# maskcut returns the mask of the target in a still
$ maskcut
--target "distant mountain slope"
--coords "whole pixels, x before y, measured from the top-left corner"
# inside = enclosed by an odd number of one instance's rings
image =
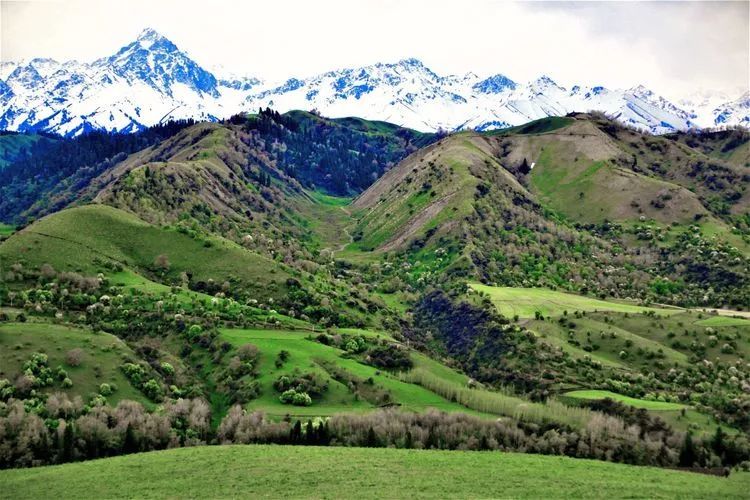
[[[10,164],[0,174],[0,221],[21,221],[61,209],[70,204],[94,200],[101,190],[107,188],[106,199],[113,200],[120,196],[120,203],[149,220],[157,214],[160,220],[174,220],[184,211],[191,211],[197,198],[226,218],[236,220],[265,207],[272,210],[275,203],[272,193],[280,188],[299,194],[302,188],[326,191],[331,194],[348,195],[359,193],[405,156],[435,139],[434,134],[421,133],[384,122],[372,122],[357,118],[331,120],[301,111],[281,115],[269,109],[256,115],[236,116],[223,123],[171,122],[132,134],[107,134],[98,132],[64,140],[30,146],[26,157],[16,159],[12,150],[0,157]],[[15,143],[36,136],[10,135]],[[159,184],[157,176],[177,184]],[[159,192],[160,187],[169,189],[172,193]],[[155,175],[145,179],[144,172]],[[191,181],[185,177],[197,174]]]
[[[686,102],[678,105],[640,85],[627,89],[608,89],[601,86],[574,85],[567,89],[545,75],[527,83],[516,82],[504,75],[438,75],[416,59],[337,70],[306,78],[290,78],[282,82],[266,82],[253,77],[215,75],[198,64],[172,42],[153,30],[147,28],[132,42],[121,48],[117,53],[90,63],[63,62],[40,58],[16,63],[3,63],[0,73],[0,130],[32,131],[41,130],[72,136],[94,130],[133,132],[170,119],[218,120],[237,113],[271,107],[283,112],[294,109],[316,109],[327,116],[338,117],[359,116],[373,120],[383,120],[422,131],[502,128],[549,116],[562,116],[571,112],[601,111],[623,123],[655,133],[664,133],[696,127],[750,126],[750,109],[747,96]]]
[[[456,276],[512,286],[543,286],[577,290],[606,289],[616,297],[643,297],[658,288],[660,294],[684,294],[699,302],[704,299],[707,288],[733,290],[725,299],[737,304],[747,304],[749,289],[745,283],[749,271],[747,229],[741,214],[746,212],[742,176],[724,161],[712,159],[673,141],[637,134],[620,136],[602,131],[614,123],[586,115],[562,119],[552,118],[496,134],[457,133],[413,154],[383,176],[352,203],[352,214],[356,221],[349,250],[379,255],[394,253],[401,262],[400,277],[448,283]],[[644,152],[633,165],[631,150],[652,151],[647,144],[669,151],[670,169],[654,168],[657,155]],[[705,176],[691,169],[696,163],[706,166]],[[632,134],[630,130],[614,127],[623,134]],[[743,229],[735,234],[729,223]],[[739,198],[732,194],[739,184]]]
[[[214,281],[229,281],[239,288],[253,291],[264,296],[279,297],[285,293],[287,274],[278,264],[216,235],[192,235],[149,224],[130,213],[104,205],[89,205],[65,210],[46,217],[14,234],[0,246],[0,259],[6,262],[20,262],[31,268],[37,268],[43,264],[51,264],[56,270],[81,272],[85,275],[95,275],[103,266],[114,269],[118,265],[133,269],[146,275],[164,273],[174,278],[182,272],[187,272],[191,283]],[[160,254],[167,258],[161,263],[156,263]]]

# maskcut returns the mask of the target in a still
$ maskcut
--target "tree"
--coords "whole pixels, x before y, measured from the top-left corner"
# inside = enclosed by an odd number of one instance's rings
[[[169,271],[171,265],[167,255],[163,254],[159,254],[155,259],[153,264],[156,269],[165,272]]]
[[[75,348],[66,352],[65,358],[65,362],[68,366],[75,367],[79,366],[83,360],[84,354],[83,350],[79,348]]]
[[[689,431],[685,436],[682,447],[680,451],[679,460],[679,465],[685,467],[692,467],[695,463],[697,458],[696,453],[695,447],[692,439],[692,435]]]

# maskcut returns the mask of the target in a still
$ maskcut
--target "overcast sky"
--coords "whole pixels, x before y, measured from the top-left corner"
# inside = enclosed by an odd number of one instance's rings
[[[485,0],[304,0],[240,1],[218,0],[48,0],[16,1],[0,0],[0,58],[4,61],[42,56],[89,61],[112,53],[135,38],[144,27],[152,27],[169,38],[209,70],[220,65],[233,72],[271,79],[310,75],[331,69],[417,57],[439,74],[474,72],[483,75],[502,73],[517,81],[527,81],[545,73],[562,84],[599,84],[614,88],[643,84],[674,99],[698,89],[719,90],[735,94],[747,89],[750,78],[750,2],[512,2]]]

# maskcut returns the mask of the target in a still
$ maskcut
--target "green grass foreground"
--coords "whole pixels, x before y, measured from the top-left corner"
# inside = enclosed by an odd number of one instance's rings
[[[185,498],[266,497],[283,498],[391,498],[418,497],[463,498],[634,498],[745,498],[750,484],[750,474],[738,473],[726,478],[684,472],[559,457],[495,452],[426,451],[409,450],[248,445],[187,448],[141,454],[49,467],[0,471],[0,498]]]

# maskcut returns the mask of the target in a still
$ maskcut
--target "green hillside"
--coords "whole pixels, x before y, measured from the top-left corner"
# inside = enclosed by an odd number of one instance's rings
[[[566,311],[610,311],[639,313],[651,311],[666,315],[680,313],[681,309],[645,307],[630,303],[622,302],[608,301],[552,290],[537,288],[526,288],[496,287],[472,283],[471,288],[477,291],[488,295],[501,314],[510,317],[517,315],[521,318],[533,318],[537,312],[545,316],[560,316]]]
[[[436,468],[462,474],[464,496],[602,495],[697,496],[728,489],[740,475],[727,480],[606,464],[478,452],[497,449],[671,468],[729,470],[750,462],[750,371],[750,319],[750,229],[742,165],[734,161],[744,137],[652,137],[627,129],[597,114],[573,114],[486,133],[423,134],[391,124],[352,117],[327,120],[313,112],[263,110],[212,123],[185,122],[131,136],[117,149],[117,138],[105,135],[61,141],[39,149],[39,157],[6,167],[2,217],[19,225],[0,227],[0,444],[0,468],[64,463],[148,451],[216,444],[308,445],[304,447],[207,448],[71,465],[79,476],[98,464],[125,464],[96,490],[103,497],[132,471],[183,477],[178,455],[211,463],[211,453],[257,453],[249,458],[216,456],[219,463],[240,463],[221,485],[204,482],[214,492],[327,496],[392,481],[389,474],[417,463],[410,487],[428,495],[460,490],[430,489]],[[323,476],[278,468],[295,451],[308,468],[317,461]],[[152,490],[126,490],[134,496],[162,496],[159,476],[144,476]],[[650,490],[622,489],[637,474],[645,478]],[[328,491],[333,478],[353,476],[357,482]],[[452,450],[453,455],[376,448]],[[61,496],[78,493],[77,487],[61,481]],[[196,490],[189,477],[173,494]],[[340,468],[346,452],[358,472]],[[391,485],[363,494],[389,496]],[[511,480],[525,466],[528,479]]]
[[[0,378],[15,380],[18,375],[23,372],[23,366],[36,353],[43,353],[48,357],[47,365],[55,374],[55,381],[41,389],[46,393],[63,392],[72,397],[81,396],[85,402],[93,394],[98,394],[102,384],[107,384],[115,390],[107,398],[110,403],[115,404],[121,400],[148,401],[141,393],[133,387],[119,369],[124,360],[133,359],[137,357],[126,343],[114,336],[103,332],[95,333],[78,328],[42,323],[10,323],[0,325]],[[74,365],[67,361],[68,352],[75,349],[81,349],[80,362]],[[62,367],[65,373],[64,377],[58,376],[58,367]],[[68,388],[63,382],[64,378],[69,378],[72,383]]]
[[[637,408],[641,408],[653,411],[670,411],[684,409],[685,405],[659,401],[651,401],[638,399],[620,395],[609,391],[593,390],[582,390],[578,391],[572,391],[565,394],[565,396],[573,399],[594,400],[599,400],[609,398]]]
[[[273,296],[281,295],[288,274],[275,263],[218,236],[210,235],[196,237],[171,229],[151,225],[131,214],[105,205],[89,205],[63,211],[44,218],[12,236],[0,248],[0,258],[9,265],[18,261],[29,267],[37,268],[43,264],[49,264],[59,271],[75,271],[93,275],[117,264],[134,269],[147,275],[162,271],[154,263],[158,256],[165,255],[169,264],[166,272],[174,277],[185,271],[190,272],[194,281],[231,281],[242,287]]]
[[[414,498],[452,497],[493,498],[503,497],[522,498],[628,498],[637,497],[660,498],[744,498],[750,481],[747,473],[735,473],[727,479],[690,473],[566,458],[491,452],[432,451],[375,449],[261,446],[224,446],[174,450],[134,455],[59,466],[0,472],[4,495],[16,499],[50,496],[62,499],[94,496],[99,498],[228,497],[234,496],[315,498],[356,496],[364,498],[403,497],[405,493]]]

